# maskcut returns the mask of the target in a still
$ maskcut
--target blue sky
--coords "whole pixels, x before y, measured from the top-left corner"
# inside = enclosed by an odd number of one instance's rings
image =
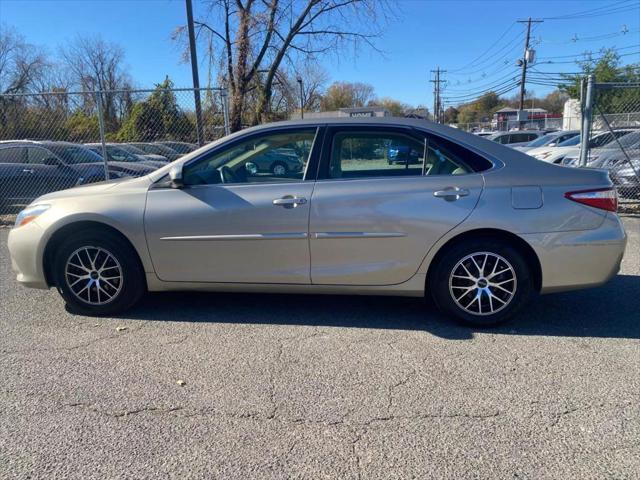
[[[398,18],[387,27],[384,35],[377,43],[385,55],[363,50],[358,57],[327,58],[323,62],[332,80],[360,81],[372,84],[378,96],[389,96],[414,105],[433,104],[429,71],[438,66],[451,72],[446,74],[448,96],[463,96],[509,79],[517,73],[511,66],[522,53],[524,26],[513,21],[528,17],[556,17],[611,6],[607,11],[619,11],[609,15],[585,15],[581,18],[548,20],[536,27],[532,36],[539,59],[537,70],[549,72],[576,71],[576,65],[569,63],[542,64],[543,58],[563,56],[550,61],[565,62],[586,51],[596,54],[601,47],[622,48],[625,63],[640,62],[640,5],[637,0],[620,1],[574,0],[497,1],[493,0],[399,0]],[[13,26],[32,43],[43,46],[54,55],[60,46],[77,35],[98,34],[125,47],[128,68],[139,86],[151,86],[169,75],[177,86],[191,86],[190,66],[180,62],[180,51],[169,37],[175,27],[185,22],[184,1],[175,0],[0,0],[0,24]],[[540,95],[550,91],[551,87],[531,85],[531,89]],[[504,37],[482,57],[481,55],[506,31]],[[203,7],[194,0],[195,17]]]

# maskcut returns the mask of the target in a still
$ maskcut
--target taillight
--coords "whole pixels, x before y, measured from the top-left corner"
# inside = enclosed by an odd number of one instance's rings
[[[613,188],[603,188],[599,189],[594,189],[569,192],[565,193],[565,198],[583,204],[600,209],[615,212],[617,211],[618,202],[617,191]]]

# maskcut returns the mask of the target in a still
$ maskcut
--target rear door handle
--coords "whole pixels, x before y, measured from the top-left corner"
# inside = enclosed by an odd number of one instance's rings
[[[274,206],[281,206],[285,208],[293,208],[299,205],[307,204],[306,198],[302,197],[297,197],[288,195],[281,198],[275,199],[272,202]]]
[[[453,201],[459,199],[459,198],[468,196],[470,193],[468,189],[461,188],[455,187],[449,187],[442,190],[436,191],[432,194],[437,198],[442,198],[448,201]]]
[[[34,172],[34,170],[32,169],[23,169],[24,174],[25,173],[28,173],[33,174]]]

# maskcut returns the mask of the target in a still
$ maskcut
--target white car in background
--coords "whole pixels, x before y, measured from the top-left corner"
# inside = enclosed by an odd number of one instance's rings
[[[526,153],[540,160],[551,163],[561,164],[565,158],[570,158],[579,156],[580,148],[580,135],[577,135],[555,146],[546,146],[527,151]],[[633,131],[632,129],[619,129],[612,132],[601,132],[594,135],[589,144],[590,148],[599,148],[604,146],[616,138],[621,137]]]
[[[604,145],[598,148],[590,148],[589,155],[586,166],[590,168],[598,168],[610,170],[615,169],[625,162],[628,162],[628,157],[634,160],[640,156],[640,130],[636,129],[630,129],[626,131],[622,130],[616,131],[621,133],[618,138],[610,141]],[[575,154],[566,155],[561,164],[569,166],[578,166],[580,153],[579,148]]]
[[[530,142],[523,146],[516,146],[515,149],[525,152],[542,147],[554,147],[565,141],[577,136],[581,133],[577,130],[568,130],[562,131],[551,132]]]

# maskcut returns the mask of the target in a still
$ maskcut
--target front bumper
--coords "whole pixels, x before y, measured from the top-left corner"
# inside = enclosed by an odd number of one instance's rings
[[[43,269],[43,263],[42,259],[43,251],[42,243],[44,230],[37,224],[37,220],[31,222],[24,226],[12,229],[9,233],[8,240],[8,246],[13,270],[17,273],[17,281],[26,287],[44,289],[49,288],[46,281]]]
[[[542,284],[541,293],[548,293],[600,286],[605,283],[618,273],[626,245],[627,237],[620,219],[614,213],[608,213],[600,228],[590,230],[528,234],[521,235],[534,249],[540,261],[542,272]]]

